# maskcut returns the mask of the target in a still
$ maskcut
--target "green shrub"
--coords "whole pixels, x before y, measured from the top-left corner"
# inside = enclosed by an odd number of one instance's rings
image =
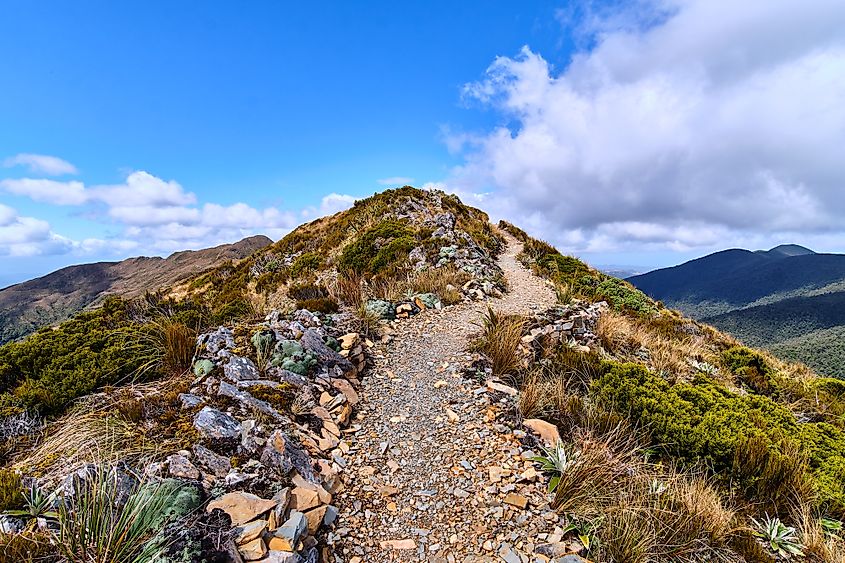
[[[635,288],[629,283],[623,280],[611,277],[606,277],[595,289],[595,295],[597,299],[602,299],[608,301],[615,309],[632,313],[642,317],[650,317],[656,314],[658,310],[654,302],[641,291]]]
[[[732,373],[755,392],[770,395],[776,391],[776,383],[774,377],[775,371],[760,353],[742,346],[736,346],[722,352],[722,359],[726,369]]]
[[[796,471],[806,471],[809,484],[817,491],[819,505],[837,516],[845,514],[845,433],[827,423],[799,423],[788,409],[767,397],[753,394],[738,395],[701,376],[691,383],[681,382],[672,385],[640,365],[605,362],[605,373],[592,384],[591,396],[600,406],[627,415],[650,432],[653,439],[670,455],[687,463],[703,462],[724,477],[736,479],[745,490],[775,502],[777,492],[790,490],[802,496],[804,484]],[[745,353],[735,353],[730,358],[746,358]],[[808,462],[807,468],[802,470],[804,456]]]
[[[814,476],[817,489],[823,508],[841,520],[845,515],[845,432],[827,423],[826,422],[801,424],[799,436],[802,443],[809,453],[809,465]]]
[[[346,246],[343,250],[339,260],[338,269],[342,271],[350,271],[361,274],[376,274],[396,268],[406,261],[408,254],[417,244],[412,230],[403,222],[396,220],[386,220],[367,230],[355,241]]]
[[[323,297],[321,298],[309,299],[298,301],[296,303],[296,309],[306,309],[312,312],[318,312],[326,314],[334,313],[338,311],[339,307],[338,303],[334,299],[327,297]]]
[[[292,264],[290,268],[290,276],[295,279],[304,274],[307,274],[315,271],[319,269],[323,263],[323,259],[319,254],[312,252],[306,252],[297,257]]]

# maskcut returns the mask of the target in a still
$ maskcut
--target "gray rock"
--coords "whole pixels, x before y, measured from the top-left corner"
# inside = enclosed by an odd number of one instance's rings
[[[201,336],[200,335],[198,344],[204,344],[207,351],[216,357],[223,357],[229,355],[228,350],[234,348],[235,345],[234,336],[231,330],[225,327],[220,327],[216,330]]]
[[[252,380],[260,378],[260,373],[255,365],[250,359],[238,356],[232,356],[227,364],[224,365],[224,376],[231,381]]]
[[[199,479],[200,475],[198,470],[190,461],[187,457],[179,454],[172,454],[167,459],[169,466],[169,472],[171,476],[189,479]]]
[[[312,465],[312,461],[308,453],[301,448],[298,443],[280,429],[276,429],[268,439],[261,456],[261,462],[266,466],[273,468],[284,476],[288,474],[295,469],[305,479],[312,482],[317,482]]]
[[[316,357],[321,363],[331,367],[338,366],[345,370],[350,370],[354,368],[349,361],[327,345],[324,341],[320,332],[314,329],[308,329],[303,335],[300,342],[305,349]]]
[[[240,423],[229,414],[207,406],[201,409],[194,419],[194,427],[204,436],[211,439],[234,439],[240,437]]]
[[[307,530],[307,519],[303,513],[295,510],[292,510],[288,519],[283,525],[274,532],[274,536],[284,540],[291,546],[295,547],[303,533]]]
[[[7,534],[15,534],[21,532],[24,528],[24,522],[22,519],[6,515],[0,515],[0,533]]]
[[[229,459],[223,456],[217,454],[205,447],[199,444],[195,444],[192,448],[197,461],[199,464],[217,477],[225,477],[231,469],[231,463]]]
[[[202,404],[205,400],[200,396],[188,393],[180,393],[178,397],[184,409],[193,408]]]
[[[255,562],[256,563],[302,563],[303,561],[302,557],[297,553],[271,550],[266,557]]]
[[[247,391],[241,390],[230,384],[225,382],[221,382],[218,389],[218,394],[235,399],[248,408],[253,408],[278,420],[284,420],[285,418],[267,402],[255,398]]]

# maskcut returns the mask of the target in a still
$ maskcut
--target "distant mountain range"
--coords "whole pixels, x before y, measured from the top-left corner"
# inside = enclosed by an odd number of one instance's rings
[[[800,245],[781,245],[767,251],[725,250],[674,267],[661,269],[628,278],[631,283],[652,297],[697,319],[713,325],[736,336],[750,345],[768,348],[781,357],[802,361],[825,375],[845,377],[845,279],[845,255],[816,253]]]
[[[0,289],[0,344],[19,338],[36,330],[62,321],[79,311],[99,303],[109,294],[118,294],[126,298],[138,297],[149,291],[167,287],[227,260],[240,260],[273,242],[265,236],[252,236],[235,243],[194,251],[177,252],[166,258],[156,257],[136,257],[117,262],[101,262],[66,267],[42,277]]]

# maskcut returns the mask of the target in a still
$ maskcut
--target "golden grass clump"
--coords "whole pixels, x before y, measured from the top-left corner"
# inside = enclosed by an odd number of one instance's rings
[[[493,375],[498,377],[515,375],[522,367],[522,357],[516,352],[521,341],[523,329],[526,322],[524,318],[513,315],[500,315],[490,307],[484,316],[480,325],[483,331],[474,344],[475,350],[486,355],[492,364]]]
[[[135,424],[122,417],[95,411],[86,413],[84,406],[75,408],[60,419],[48,426],[45,439],[35,448],[15,461],[12,467],[33,474],[37,474],[49,479],[67,471],[68,467],[91,463],[97,464],[122,460],[132,464],[172,448],[174,444],[169,440],[153,440],[146,438],[142,430]]]
[[[463,295],[459,289],[472,277],[467,273],[452,266],[437,268],[430,268],[417,272],[410,277],[408,282],[409,288],[415,293],[432,293],[437,295],[445,305],[449,305],[461,302]]]

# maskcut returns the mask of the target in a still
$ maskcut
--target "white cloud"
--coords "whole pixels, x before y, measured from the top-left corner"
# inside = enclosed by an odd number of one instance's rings
[[[845,10],[839,1],[823,0],[800,5],[786,0],[731,3],[708,0],[636,2],[636,13],[588,14],[578,21],[592,37],[593,49],[577,54],[568,66],[557,71],[539,54],[526,47],[515,57],[496,58],[482,81],[466,85],[464,95],[496,109],[511,123],[480,134],[454,135],[448,142],[466,158],[449,179],[450,188],[466,195],[492,189],[491,211],[532,227],[541,236],[574,244],[573,251],[625,249],[633,242],[669,249],[721,246],[749,237],[777,238],[783,233],[839,233],[845,242],[845,200],[842,196],[841,151],[845,143]]]
[[[52,232],[48,222],[31,217],[20,216],[14,209],[0,204],[0,255],[18,257],[51,254],[59,254],[67,252],[73,247],[73,242]]]
[[[322,198],[319,213],[322,216],[330,215],[349,208],[355,203],[356,197],[346,194],[330,193]]]
[[[78,172],[75,166],[64,160],[53,156],[25,153],[21,153],[3,160],[3,167],[25,166],[33,173],[55,176],[70,174],[77,174]]]
[[[401,186],[410,185],[414,182],[413,178],[401,176],[394,176],[376,180],[378,184],[388,186]]]
[[[185,192],[180,184],[174,181],[165,181],[145,171],[138,171],[130,173],[125,184],[97,186],[90,188],[90,197],[113,207],[160,207],[188,205],[196,203],[196,197],[193,193]]]
[[[0,180],[0,189],[12,194],[28,197],[36,201],[60,205],[79,205],[87,201],[88,195],[82,182],[74,181],[66,182],[44,179],[21,178],[19,179],[6,179]]]

